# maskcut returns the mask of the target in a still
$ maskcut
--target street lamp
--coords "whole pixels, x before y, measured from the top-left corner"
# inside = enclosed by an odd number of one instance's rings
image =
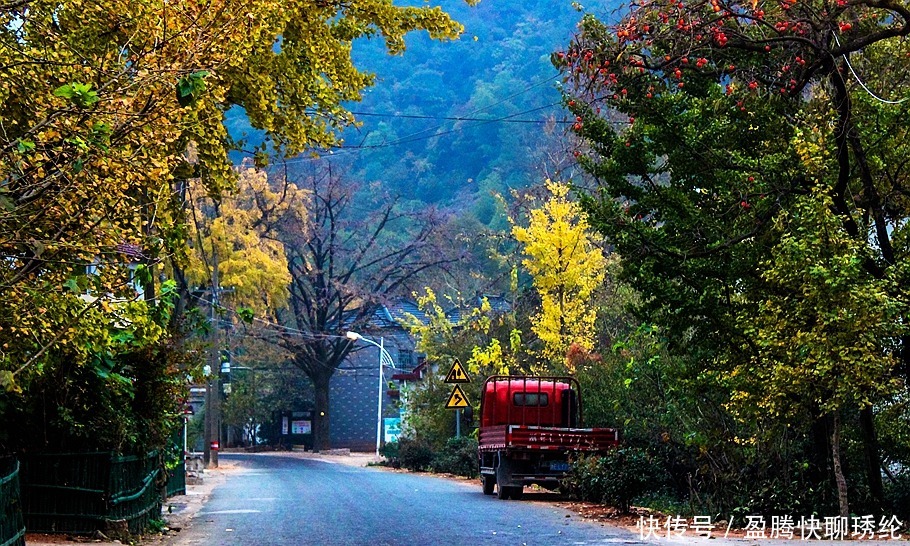
[[[344,336],[351,341],[363,341],[375,346],[380,349],[379,358],[379,372],[378,395],[377,427],[376,442],[376,455],[379,456],[379,452],[381,440],[382,424],[382,409],[383,387],[383,356],[387,359],[389,366],[395,368],[394,361],[389,353],[384,347],[384,339],[380,336],[380,342],[378,343],[357,333],[349,330]]]

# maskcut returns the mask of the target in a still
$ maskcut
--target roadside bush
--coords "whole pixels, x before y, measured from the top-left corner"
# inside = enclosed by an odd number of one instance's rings
[[[424,471],[429,469],[433,460],[434,454],[432,448],[428,442],[422,439],[400,438],[398,442],[398,463],[400,467],[415,471]]]
[[[107,354],[87,359],[75,354],[48,354],[42,373],[30,379],[29,389],[18,392],[0,388],[0,442],[0,453],[82,452],[111,451],[124,454],[141,453],[170,446],[172,432],[183,425],[183,413],[177,401],[186,397],[186,370],[192,369],[191,355],[181,349],[178,337],[159,340],[156,344],[117,354]]]
[[[383,444],[379,451],[380,455],[386,460],[380,463],[383,466],[388,466],[394,468],[400,468],[401,466],[399,455],[399,443],[397,440]]]
[[[614,506],[625,513],[629,511],[632,501],[659,488],[660,468],[645,450],[639,448],[626,447],[613,450],[601,457],[583,457],[575,461],[570,472],[564,481],[562,488],[567,493],[580,500],[606,504]]]
[[[472,478],[478,476],[477,442],[474,438],[466,437],[450,438],[443,449],[435,455],[430,466],[434,472],[449,473]]]
[[[890,501],[892,508],[892,514],[900,518],[905,522],[910,520],[910,473],[906,472],[897,476],[895,480],[887,483],[886,488],[886,496]]]

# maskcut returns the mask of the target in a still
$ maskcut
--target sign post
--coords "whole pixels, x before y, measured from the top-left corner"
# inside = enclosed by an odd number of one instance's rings
[[[456,438],[460,438],[461,434],[461,409],[470,406],[467,397],[459,384],[470,383],[470,378],[458,359],[455,359],[452,366],[445,379],[445,383],[455,385],[446,403],[445,409],[456,409]]]

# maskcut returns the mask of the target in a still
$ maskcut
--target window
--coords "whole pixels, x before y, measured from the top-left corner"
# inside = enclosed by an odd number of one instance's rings
[[[548,405],[548,393],[526,393],[518,392],[513,394],[513,401],[516,406],[531,406],[544,407]]]
[[[413,351],[409,349],[399,349],[398,361],[405,369],[410,370],[413,366]]]

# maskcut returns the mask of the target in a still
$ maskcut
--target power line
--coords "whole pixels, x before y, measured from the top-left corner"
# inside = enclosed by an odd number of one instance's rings
[[[526,119],[490,118],[467,117],[451,116],[441,116],[421,115],[390,113],[380,113],[351,111],[350,113],[358,116],[367,117],[380,117],[400,119],[434,120],[451,121],[493,122],[528,124],[544,124],[552,122],[562,124],[569,124],[569,121],[557,121],[546,119],[536,119],[538,120]]]
[[[855,70],[848,58],[847,54],[843,54],[843,59],[858,83],[866,93],[874,99],[882,103],[892,105],[897,105],[907,101],[909,98],[905,98],[895,101],[885,99],[879,96],[867,87]],[[839,48],[841,44],[835,32],[833,36]]]
[[[286,326],[255,317],[253,317],[253,321],[261,324],[270,333],[280,335],[291,335],[303,338],[307,341],[312,342],[320,340],[335,339],[349,339],[342,335],[310,332]],[[240,316],[236,310],[225,306],[220,303],[205,299],[200,296],[190,293],[190,297],[202,302],[206,303],[224,312]],[[385,366],[397,370],[403,370],[403,368],[399,368],[389,354],[380,353],[380,361]],[[239,333],[234,333],[230,334],[234,337],[247,337],[255,339],[262,339],[261,337],[248,334]],[[317,364],[326,368],[333,369],[355,369],[353,368],[341,368],[335,367],[320,361],[313,361]]]
[[[531,84],[519,91],[486,106],[480,107],[470,112],[465,116],[473,116],[478,113],[483,112],[507,102],[536,88],[553,81],[560,76],[557,74],[551,77]],[[434,133],[430,138],[435,135],[435,131],[443,127],[445,123],[407,135],[398,140],[406,140],[430,132]],[[452,131],[448,131],[440,134],[446,134]]]
[[[562,103],[556,102],[551,104],[496,118],[477,118],[475,115],[500,105],[557,79],[559,74],[553,76],[531,84],[519,91],[488,105],[476,109],[463,116],[427,116],[362,112],[352,112],[353,114],[362,116],[442,120],[440,124],[418,131],[389,142],[373,145],[340,146],[327,151],[333,155],[343,155],[357,152],[361,150],[385,148],[441,136],[459,131],[463,129],[491,123],[506,123],[537,124],[550,122],[546,120],[528,120],[514,119],[521,116],[556,106]],[[286,160],[282,163],[289,164],[307,162],[324,159],[324,155],[315,157],[300,157]],[[435,132],[451,121],[467,121],[473,124],[456,127],[442,132]],[[568,122],[553,120],[552,123],[563,124]]]
[[[470,124],[456,127],[448,130],[427,135],[423,131],[412,134],[413,138],[406,136],[393,141],[372,145],[362,145],[342,146],[329,151],[333,155],[342,155],[357,152],[363,150],[381,149],[429,139],[454,133],[468,128],[472,128],[490,123],[509,122],[516,117],[558,106],[562,102],[555,102],[550,104],[534,108],[506,116],[489,119],[479,118],[475,120],[469,119]],[[315,157],[299,157],[283,161],[283,164],[293,164],[320,160],[326,158],[323,156]],[[527,120],[523,123],[540,123],[535,120]],[[553,123],[563,124],[568,122],[553,120]],[[439,129],[441,125],[434,128]],[[441,118],[448,120],[450,118]]]
[[[342,150],[365,149],[377,149],[390,147],[433,138],[460,131],[466,128],[471,128],[491,123],[501,122],[505,122],[519,116],[557,106],[561,102],[558,102],[535,108],[507,116],[491,119],[481,119],[472,125],[455,127],[449,130],[428,135],[416,136],[420,133],[415,134],[414,138],[405,137],[386,143],[363,146],[353,146],[343,147]]]
[[[261,324],[270,331],[277,334],[293,335],[307,339],[309,341],[316,341],[322,339],[346,339],[345,336],[332,334],[316,333],[298,329],[261,319],[257,317],[253,317],[253,321]],[[224,312],[240,317],[241,315],[234,309],[225,306],[219,303],[215,303],[196,294],[190,293],[190,297],[202,302],[212,305]]]

